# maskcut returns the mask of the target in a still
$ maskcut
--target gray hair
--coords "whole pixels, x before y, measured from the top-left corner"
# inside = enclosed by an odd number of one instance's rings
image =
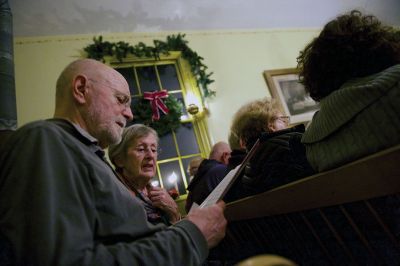
[[[116,158],[120,157],[124,158],[127,150],[131,142],[139,138],[145,137],[151,134],[155,136],[157,140],[157,145],[159,142],[159,138],[157,132],[152,128],[142,124],[135,124],[125,128],[122,134],[121,141],[117,144],[111,145],[108,149],[108,154],[109,158],[115,167],[117,172],[121,170],[116,163]]]

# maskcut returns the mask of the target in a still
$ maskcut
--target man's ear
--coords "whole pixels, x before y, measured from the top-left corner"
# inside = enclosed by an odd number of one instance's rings
[[[221,157],[223,163],[227,165],[229,162],[230,153],[226,152],[223,152],[222,156]]]
[[[88,78],[84,75],[78,75],[74,78],[73,83],[73,96],[78,102],[82,104],[86,102],[87,100],[86,96],[87,92]]]

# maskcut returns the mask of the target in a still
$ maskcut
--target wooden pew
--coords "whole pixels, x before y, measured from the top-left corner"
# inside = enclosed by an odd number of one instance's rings
[[[335,169],[305,178],[266,192],[227,204],[226,217],[230,221],[226,238],[219,246],[211,252],[211,257],[229,260],[240,252],[246,257],[262,253],[274,253],[288,258],[302,265],[400,265],[400,145],[398,145]]]

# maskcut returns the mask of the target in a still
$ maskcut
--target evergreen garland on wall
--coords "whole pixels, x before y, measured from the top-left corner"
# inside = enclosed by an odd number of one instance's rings
[[[181,51],[183,58],[187,60],[191,67],[192,72],[196,78],[198,86],[203,90],[203,94],[205,98],[211,97],[215,96],[216,92],[208,88],[208,85],[215,81],[209,78],[214,72],[207,73],[208,67],[202,63],[203,58],[196,53],[187,44],[189,43],[184,38],[186,34],[179,34],[175,35],[167,36],[167,41],[153,40],[154,46],[148,46],[142,42],[140,42],[136,45],[133,46],[126,42],[120,41],[115,43],[104,41],[102,36],[96,37],[93,38],[94,43],[84,48],[88,58],[104,61],[104,56],[115,56],[120,62],[130,54],[139,57],[153,57],[158,61],[160,58],[160,54],[168,55],[170,51]]]

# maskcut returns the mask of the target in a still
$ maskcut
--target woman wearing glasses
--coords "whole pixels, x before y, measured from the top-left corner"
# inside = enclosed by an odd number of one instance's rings
[[[121,142],[116,145],[110,146],[108,155],[111,161],[114,165],[119,179],[130,191],[134,197],[142,203],[147,213],[148,221],[154,224],[163,223],[168,225],[176,222],[181,218],[178,210],[178,206],[165,189],[151,185],[150,181],[156,174],[156,167],[158,152],[158,144],[159,140],[156,130],[141,124],[135,124],[124,129]]]
[[[258,138],[261,142],[256,152],[245,170],[245,174],[242,178],[242,182],[237,182],[234,187],[228,195],[226,199],[228,201],[259,193],[290,182],[309,175],[314,172],[306,159],[304,148],[300,141],[304,130],[304,125],[289,127],[290,122],[289,117],[284,115],[277,102],[273,99],[264,98],[249,102],[241,107],[236,113],[232,121],[230,134],[236,136],[242,148],[249,151],[252,147]],[[230,162],[235,160],[235,154],[233,151]],[[228,165],[228,169],[233,169],[238,163],[235,165]]]
[[[304,146],[300,143],[304,130],[304,125],[290,127],[289,117],[285,116],[279,106],[278,102],[273,99],[263,98],[246,103],[236,112],[231,123],[229,143],[233,149],[229,160],[228,169],[232,169],[242,162],[246,154],[259,138],[261,142],[255,153],[245,168],[244,173],[229,191],[224,200],[228,202],[263,192],[310,175],[314,173],[306,158]],[[245,258],[259,254],[261,248],[258,242],[251,240],[238,242],[235,238],[241,235],[251,235],[254,229],[248,231],[247,220],[228,224],[226,236],[216,248],[210,250],[209,262],[218,265],[232,265]],[[266,225],[261,221],[256,228],[261,228]]]

